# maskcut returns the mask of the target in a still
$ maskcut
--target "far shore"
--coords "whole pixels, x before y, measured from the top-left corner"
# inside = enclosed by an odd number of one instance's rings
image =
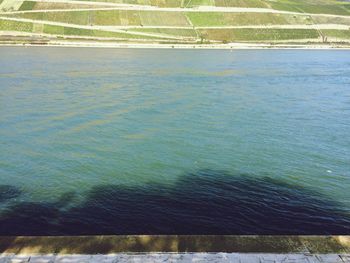
[[[278,44],[266,43],[239,43],[217,44],[172,44],[150,43],[123,43],[113,42],[105,43],[107,42],[86,41],[82,42],[74,41],[51,41],[53,42],[41,43],[1,43],[0,41],[0,46],[29,47],[75,47],[82,48],[86,47],[97,48],[121,48],[144,49],[221,49],[225,50],[244,49],[311,49],[315,50],[344,49],[350,49],[350,44],[339,44],[331,43],[327,44],[321,43],[308,43],[304,44],[282,43]]]

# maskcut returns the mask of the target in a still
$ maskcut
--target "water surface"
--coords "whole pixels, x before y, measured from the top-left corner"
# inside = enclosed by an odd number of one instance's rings
[[[0,234],[191,234],[350,234],[350,51],[260,50],[254,51],[93,49],[61,48],[3,48],[0,52]]]

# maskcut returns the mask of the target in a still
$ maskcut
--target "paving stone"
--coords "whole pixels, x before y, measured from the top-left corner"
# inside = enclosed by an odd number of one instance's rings
[[[325,263],[344,263],[344,262],[340,256],[335,254],[323,254],[321,255],[316,255],[317,258],[320,262]]]
[[[10,260],[9,262],[14,263],[22,263],[29,262],[30,258],[30,256],[21,256],[15,255],[17,256],[13,256]]]
[[[228,258],[222,253],[213,254],[203,253],[196,253],[192,254],[192,260],[188,262],[199,263],[209,262],[213,263],[224,262],[224,263],[229,262]]]
[[[90,255],[71,255],[69,256],[56,256],[55,261],[53,262],[58,263],[78,263],[76,262],[83,263],[90,263],[90,261],[92,258],[92,256]]]
[[[13,255],[9,256],[3,256],[1,257],[0,255],[0,263],[7,263],[11,262],[11,260],[13,256]]]
[[[319,263],[319,261],[314,255],[302,254],[288,254],[286,255],[280,255],[280,256],[276,262],[291,263]]]
[[[115,255],[93,255],[90,260],[89,262],[94,263],[115,263],[117,259],[117,256]]]
[[[320,254],[316,255],[306,254],[286,254],[232,253],[156,253],[134,254],[120,253],[122,254],[106,255],[40,255],[30,256],[6,255],[0,256],[0,263],[20,263],[24,262],[35,263],[205,263],[286,263],[350,263],[350,255],[346,254],[342,255],[332,254]]]
[[[320,262],[314,255],[302,254],[228,254],[229,256],[230,261],[229,262],[252,263],[267,263],[271,262],[276,263],[282,262],[280,263],[320,263]]]
[[[29,262],[32,263],[53,263],[55,262],[55,258],[57,258],[53,255],[43,255],[41,256],[31,256]]]
[[[234,253],[230,254],[227,254],[230,263],[237,263],[235,262],[244,263],[260,263],[260,255],[258,254],[247,254]]]
[[[339,257],[341,257],[344,263],[350,263],[350,255],[342,255]]]
[[[160,262],[175,263],[200,263],[209,262],[213,263],[222,262],[230,262],[227,254],[223,253],[209,254],[211,253],[195,253],[191,254],[191,253],[184,254],[170,253],[166,254],[148,253],[150,254],[138,255],[140,254],[132,255],[120,255],[120,254],[116,256],[117,260],[114,262],[123,263],[129,262],[136,263],[156,263]],[[96,262],[98,262],[99,258],[96,258]]]

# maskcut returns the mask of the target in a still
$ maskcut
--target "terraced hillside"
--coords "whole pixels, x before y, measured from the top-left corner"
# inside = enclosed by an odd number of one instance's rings
[[[0,42],[15,41],[21,42],[24,38],[33,41],[51,41],[55,40],[124,42],[149,43],[227,43],[238,42],[261,43],[350,43],[350,1],[332,0],[92,0],[0,0]]]

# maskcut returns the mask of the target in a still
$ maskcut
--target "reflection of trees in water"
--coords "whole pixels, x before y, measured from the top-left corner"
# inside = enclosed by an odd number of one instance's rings
[[[21,192],[17,187],[9,185],[0,185],[0,202],[2,202],[15,198],[21,194]]]
[[[203,170],[195,173],[183,175],[175,185],[167,186],[153,184],[136,187],[130,187],[111,185],[102,185],[92,188],[87,194],[84,201],[79,205],[74,207],[70,206],[74,193],[65,194],[55,202],[24,202],[12,206],[0,217],[0,234],[6,235],[89,234],[350,234],[350,218],[342,208],[342,204],[327,198],[309,189],[287,184],[281,181],[267,177],[257,178],[248,174],[240,175],[233,175],[225,172],[209,170]]]

